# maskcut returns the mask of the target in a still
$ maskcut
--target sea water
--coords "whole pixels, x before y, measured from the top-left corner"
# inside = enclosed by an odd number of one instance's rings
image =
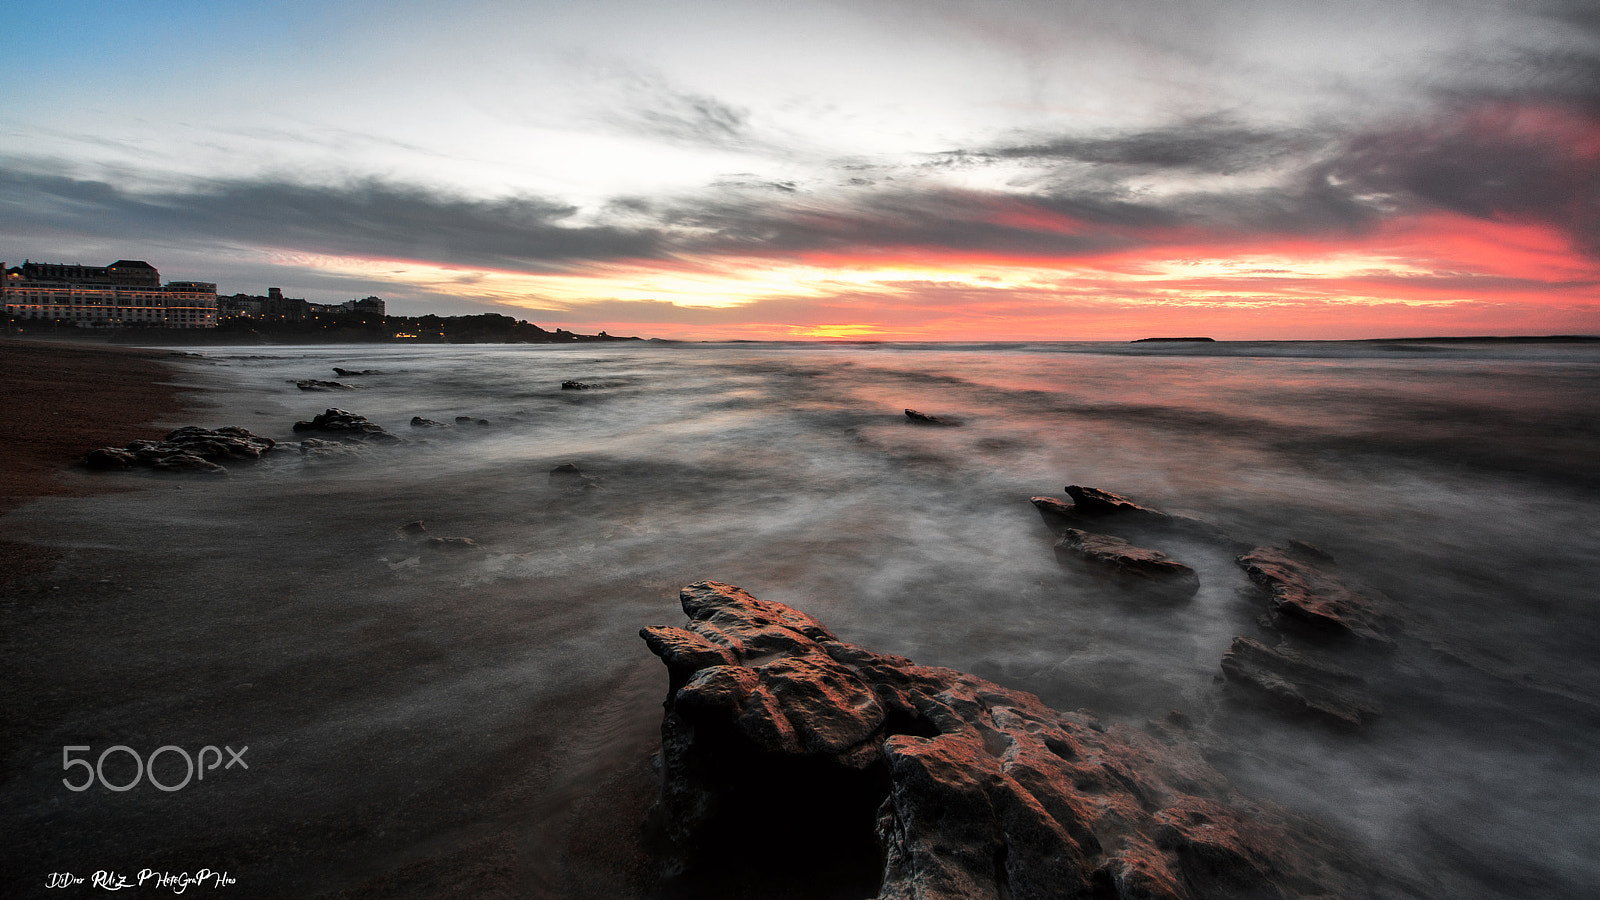
[[[12,755],[15,781],[58,777],[59,745],[249,744],[254,766],[175,793],[27,794],[24,821],[101,835],[33,846],[170,859],[178,847],[244,868],[239,897],[358,885],[464,853],[504,860],[528,896],[620,892],[574,873],[572,838],[596,814],[594,789],[651,752],[666,677],[636,635],[641,625],[681,623],[675,590],[701,578],[729,582],[818,616],[845,641],[979,674],[1057,705],[1135,724],[1181,711],[1207,754],[1243,792],[1318,816],[1430,897],[1581,896],[1600,889],[1600,343],[680,344],[628,343],[563,346],[218,347],[182,363],[186,383],[208,388],[194,425],[240,425],[277,440],[299,440],[291,425],[333,406],[364,415],[409,441],[336,463],[282,454],[216,479],[118,475],[140,491],[25,506],[6,521],[17,535],[66,548],[66,611],[27,606],[7,623],[41,649],[37,691],[63,682],[73,708],[30,707],[36,720]],[[1154,606],[1057,564],[1031,495],[1063,496],[1066,484],[1100,487],[1170,512],[1202,518],[1251,546],[1308,540],[1390,603],[1401,635],[1396,653],[1367,675],[1385,711],[1366,734],[1339,733],[1239,704],[1220,678],[1220,658],[1238,634],[1272,641],[1256,623],[1265,602],[1222,547],[1178,538],[1159,547],[1200,572],[1201,592],[1182,606]],[[396,530],[416,520],[431,537],[470,537],[477,550],[436,551]],[[914,425],[907,407],[957,423],[953,428]],[[345,381],[350,389],[304,392],[294,380]],[[588,476],[579,487],[548,472],[566,463]],[[451,427],[413,428],[416,415]]]

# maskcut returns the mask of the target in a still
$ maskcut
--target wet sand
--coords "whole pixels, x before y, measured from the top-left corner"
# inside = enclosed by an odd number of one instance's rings
[[[0,515],[38,496],[81,494],[92,489],[110,489],[110,483],[97,484],[78,476],[73,467],[88,450],[138,439],[160,439],[169,429],[154,423],[169,422],[184,413],[183,388],[173,383],[174,371],[162,361],[173,356],[172,352],[53,342],[0,339],[0,382],[6,390],[5,412],[0,417],[0,445],[6,449],[6,464],[0,467]],[[61,558],[59,552],[0,538],[0,585],[15,577],[43,574]]]
[[[81,896],[94,872],[227,870],[237,882],[213,893],[236,898],[275,897],[643,897],[653,892],[654,870],[642,827],[654,798],[653,750],[665,677],[633,633],[606,635],[588,661],[559,646],[592,625],[582,596],[485,591],[398,599],[369,559],[386,550],[393,525],[416,515],[403,497],[340,506],[337,473],[269,497],[251,489],[246,472],[218,480],[73,469],[87,449],[160,436],[179,424],[222,425],[246,412],[186,392],[207,379],[203,363],[168,366],[169,352],[3,341],[0,366],[17,403],[8,403],[4,438],[16,451],[2,474],[9,582],[0,588],[0,874],[0,897]],[[67,790],[84,770],[63,770],[63,747],[94,763],[109,746],[126,746],[145,756],[167,744],[194,753],[205,745],[243,749],[251,770],[218,770],[177,790]],[[287,555],[251,553],[249,535],[294,528],[271,517],[315,517],[327,526],[294,539]],[[122,784],[135,776],[126,753],[107,757],[102,780]],[[169,785],[184,776],[179,754],[166,753],[160,776]],[[68,890],[46,888],[53,872],[72,872],[86,883]],[[415,710],[441,695],[449,698],[425,716]]]

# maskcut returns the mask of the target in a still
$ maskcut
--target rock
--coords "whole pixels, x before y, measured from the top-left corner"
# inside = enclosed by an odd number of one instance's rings
[[[426,533],[427,529],[423,521],[417,520],[403,525],[396,529],[396,535],[400,537],[409,538],[417,538]]]
[[[925,414],[913,409],[904,409],[904,415],[912,424],[947,427],[958,427],[961,423],[952,419]]]
[[[1392,620],[1388,600],[1375,591],[1357,589],[1313,561],[1305,558],[1311,553],[1282,548],[1263,547],[1254,550],[1236,560],[1254,582],[1269,592],[1269,614],[1265,623],[1270,627],[1314,637],[1352,639],[1377,647],[1389,648],[1394,644],[1388,633]]]
[[[1047,526],[1058,536],[1069,528],[1107,532],[1122,537],[1138,540],[1177,534],[1223,545],[1239,554],[1251,546],[1233,538],[1218,527],[1201,519],[1169,513],[1140,504],[1124,496],[1097,488],[1069,485],[1065,489],[1074,502],[1068,503],[1055,498],[1042,496],[1030,498]]]
[[[170,432],[162,441],[133,441],[124,448],[100,448],[86,454],[85,463],[91,469],[112,470],[146,467],[162,471],[212,473],[227,472],[221,462],[241,461],[253,462],[277,446],[275,440],[255,435],[242,427],[226,426],[215,429],[186,426]]]
[[[1194,570],[1158,551],[1137,547],[1122,538],[1069,528],[1064,530],[1054,547],[1057,562],[1065,569],[1110,575],[1126,586],[1134,588],[1155,598],[1171,601],[1188,600],[1198,591],[1200,582]]]
[[[1075,525],[1086,524],[1084,517],[1078,515],[1073,504],[1055,498],[1044,496],[1030,497],[1030,502],[1036,507],[1048,528],[1058,536]]]
[[[339,440],[366,443],[398,443],[404,440],[362,416],[337,408],[328,408],[325,412],[316,416],[312,420],[296,422],[292,428],[297,432],[320,432],[335,435]]]
[[[351,390],[354,386],[343,384],[339,382],[310,379],[306,379],[293,382],[302,390],[308,391]]]
[[[196,454],[185,452],[175,452],[150,459],[146,464],[151,468],[161,471],[207,474],[228,474],[225,467],[209,461]]]
[[[1150,732],[1124,725],[1102,726],[1090,713],[1058,713],[1036,698],[954,670],[919,666],[902,657],[877,654],[841,641],[813,617],[722,583],[699,582],[680,592],[687,625],[646,627],[640,635],[668,667],[671,681],[663,715],[658,816],[668,842],[662,876],[666,896],[756,896],[778,900],[832,896],[909,900],[1090,898],[1184,900],[1243,897],[1374,897],[1380,876],[1315,824],[1273,805],[1245,800],[1196,751],[1179,720]]]
[[[431,419],[418,416],[414,416],[410,422],[411,427],[418,428],[446,428],[451,426]]]
[[[553,487],[562,488],[568,490],[588,490],[598,488],[598,479],[585,474],[575,464],[560,464],[548,473],[549,484]]]
[[[85,463],[90,470],[124,470],[132,468],[138,465],[138,458],[132,452],[118,448],[109,447],[92,450],[86,454]]]
[[[338,367],[332,367],[335,374],[341,377],[351,377],[368,376],[382,374],[377,370],[348,370]]]
[[[1236,637],[1221,661],[1221,668],[1231,683],[1242,686],[1280,708],[1297,713],[1308,714],[1343,727],[1360,729],[1378,715],[1377,704],[1361,690],[1365,683],[1363,679],[1337,666],[1310,659],[1287,647],[1270,648],[1248,637]]]
[[[1115,517],[1125,522],[1148,526],[1169,527],[1172,523],[1173,517],[1166,513],[1139,504],[1121,495],[1091,487],[1069,485],[1064,489],[1072,499],[1074,512],[1092,518]]]
[[[455,421],[456,425],[472,424],[476,424],[480,426],[486,426],[490,425],[489,420],[467,416],[456,416]]]
[[[587,390],[592,388],[592,385],[580,381],[572,380],[561,382],[561,390]]]
[[[366,457],[370,454],[370,449],[364,444],[356,441],[328,440],[316,438],[306,438],[298,443],[299,453],[308,462],[344,462]]]

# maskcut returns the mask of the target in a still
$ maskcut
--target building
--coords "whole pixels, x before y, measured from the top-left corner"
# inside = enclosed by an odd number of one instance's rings
[[[175,328],[211,328],[217,325],[218,302],[215,284],[202,282],[172,282],[161,286],[159,272],[145,261],[123,259],[104,267],[29,262],[8,269],[0,262],[0,294],[8,320],[70,324],[78,327],[105,328],[139,325]]]
[[[236,317],[267,320],[275,322],[298,322],[306,320],[315,306],[304,299],[284,297],[280,288],[270,287],[266,296],[239,294],[219,298],[219,314],[226,318]]]
[[[373,296],[347,301],[341,304],[324,304],[314,303],[310,304],[311,312],[315,314],[342,315],[349,314],[370,314],[380,319],[385,316],[386,304],[383,299]]]

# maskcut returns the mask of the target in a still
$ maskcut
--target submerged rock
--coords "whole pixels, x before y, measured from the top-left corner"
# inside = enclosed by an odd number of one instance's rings
[[[351,377],[368,376],[382,374],[379,370],[349,370],[338,367],[332,367],[335,374],[341,377]]]
[[[317,415],[312,420],[296,422],[292,429],[297,432],[319,432],[333,435],[339,440],[366,443],[400,443],[403,439],[364,417],[338,408],[328,408],[325,412]]]
[[[313,379],[303,379],[294,382],[300,390],[308,391],[353,390],[354,386],[332,381],[325,381]]]
[[[1123,584],[1162,599],[1176,601],[1189,599],[1199,590],[1199,577],[1192,568],[1174,560],[1159,551],[1137,547],[1122,538],[1069,528],[1064,530],[1054,546],[1055,556],[1060,566],[1073,570],[1109,575]]]
[[[1221,660],[1221,669],[1232,684],[1241,686],[1280,708],[1317,717],[1337,725],[1352,728],[1362,728],[1378,715],[1377,703],[1364,692],[1364,679],[1337,666],[1308,658],[1287,647],[1270,648],[1256,640],[1237,636]]]
[[[598,479],[583,473],[575,464],[560,464],[549,471],[548,479],[550,486],[569,490],[586,490],[598,488]]]
[[[561,382],[561,390],[587,390],[592,388],[592,385],[580,381],[572,380]]]
[[[445,423],[415,415],[410,421],[410,426],[414,428],[447,428],[451,427]]]
[[[1393,642],[1388,632],[1393,622],[1387,599],[1374,591],[1355,588],[1319,564],[1330,564],[1331,556],[1304,544],[1302,550],[1266,547],[1256,549],[1236,560],[1254,582],[1266,589],[1269,595],[1269,614],[1264,622],[1270,627],[1322,638],[1350,638],[1375,646],[1392,648]]]
[[[222,473],[228,471],[219,463],[234,461],[252,462],[278,445],[271,439],[258,436],[241,427],[227,426],[215,429],[186,426],[170,432],[162,441],[134,441],[122,448],[102,448],[91,451],[86,455],[85,463],[90,469],[111,470],[145,467],[163,471],[213,473]]]
[[[475,418],[471,416],[456,416],[454,422],[459,425],[475,424],[481,426],[487,426],[491,424],[489,420],[481,418]]]
[[[905,409],[904,414],[908,421],[914,424],[931,426],[952,427],[960,426],[961,422],[951,419],[927,414],[911,409]]]
[[[762,601],[731,585],[701,581],[680,592],[687,625],[646,627],[640,634],[667,666],[671,680],[662,727],[660,818],[671,846],[662,872],[671,896],[758,896],[775,899],[844,896],[926,900],[1086,898],[1165,900],[1247,897],[1372,897],[1375,878],[1319,827],[1278,807],[1245,799],[1203,760],[1177,725],[1154,734],[1124,725],[1102,726],[1090,713],[1059,713],[1033,697],[951,669],[926,667],[842,642],[816,619],[782,604]]]

